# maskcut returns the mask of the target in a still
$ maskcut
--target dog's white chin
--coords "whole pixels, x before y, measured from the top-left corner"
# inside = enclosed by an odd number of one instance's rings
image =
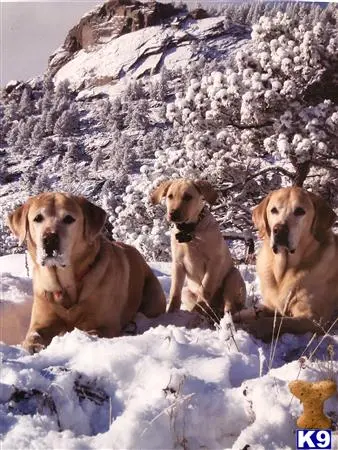
[[[37,262],[40,266],[45,267],[60,267],[65,268],[63,267],[69,266],[69,260],[62,254],[56,254],[51,257],[47,256],[44,250],[40,248],[37,252]]]
[[[46,258],[41,261],[40,265],[44,267],[60,267],[64,268],[69,264],[66,264],[61,258],[61,260],[57,258],[53,257],[49,258]]]

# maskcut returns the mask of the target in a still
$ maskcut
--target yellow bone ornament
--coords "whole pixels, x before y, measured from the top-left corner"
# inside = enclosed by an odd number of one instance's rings
[[[289,383],[289,388],[292,394],[298,398],[303,405],[304,410],[302,415],[297,420],[297,425],[299,428],[310,429],[327,429],[331,428],[332,423],[330,419],[325,415],[323,410],[324,402],[334,394],[337,392],[337,386],[335,382],[331,380],[324,380],[316,382],[310,382],[297,380]]]

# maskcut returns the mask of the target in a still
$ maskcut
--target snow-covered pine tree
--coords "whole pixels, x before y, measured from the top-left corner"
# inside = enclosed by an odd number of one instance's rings
[[[56,120],[54,128],[54,133],[61,136],[66,136],[74,134],[79,131],[79,113],[77,108],[75,104],[71,104],[70,108],[62,112],[60,117]]]
[[[22,93],[21,98],[19,103],[18,112],[19,116],[24,118],[32,114],[34,110],[34,106],[33,102],[31,98],[31,93],[30,89],[26,88],[25,87]]]
[[[164,258],[168,256],[169,241],[163,211],[151,208],[148,198],[149,192],[164,179],[183,176],[205,178],[212,182],[222,195],[215,212],[222,226],[228,230],[245,231],[252,227],[251,208],[269,191],[283,185],[296,184],[319,190],[336,206],[338,201],[337,166],[338,131],[337,126],[337,71],[338,17],[336,8],[324,13],[318,12],[310,18],[304,15],[290,16],[286,11],[261,17],[252,32],[252,41],[237,51],[224,69],[210,70],[210,66],[205,65],[208,72],[201,76],[197,74],[189,80],[187,89],[176,93],[175,101],[167,106],[167,117],[173,124],[173,131],[167,131],[160,148],[155,153],[155,160],[140,167],[140,176],[128,187],[112,217],[114,236],[138,245],[148,258]],[[309,174],[311,182],[307,184]]]

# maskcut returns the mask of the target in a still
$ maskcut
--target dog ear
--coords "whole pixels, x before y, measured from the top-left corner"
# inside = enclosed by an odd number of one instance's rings
[[[271,194],[268,194],[253,210],[252,214],[252,218],[253,222],[259,233],[259,236],[262,240],[267,234],[269,237],[270,233],[270,228],[268,224],[267,217],[266,209],[271,196]]]
[[[19,246],[25,241],[29,225],[28,220],[29,202],[26,203],[17,208],[13,212],[8,215],[7,222],[9,227],[12,232],[19,240]]]
[[[167,192],[169,188],[172,183],[172,180],[169,180],[162,182],[159,186],[152,191],[150,195],[150,200],[153,205],[160,203],[163,197],[166,196]]]
[[[325,237],[328,230],[332,227],[335,222],[337,215],[324,199],[318,195],[309,192],[309,194],[315,210],[315,216],[312,224],[311,231],[318,242],[322,241]]]
[[[84,217],[84,235],[89,241],[93,241],[100,233],[105,223],[107,214],[103,209],[93,204],[83,197],[76,197],[77,200],[82,209]]]
[[[196,188],[210,205],[212,205],[216,203],[218,197],[218,193],[208,181],[200,180],[198,180],[193,182],[193,183]]]

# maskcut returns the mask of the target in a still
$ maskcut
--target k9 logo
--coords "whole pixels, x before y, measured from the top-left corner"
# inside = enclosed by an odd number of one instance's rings
[[[315,449],[313,450],[322,449],[331,449],[332,441],[332,430],[305,430],[299,429],[301,430],[297,430],[297,450],[308,449]]]

